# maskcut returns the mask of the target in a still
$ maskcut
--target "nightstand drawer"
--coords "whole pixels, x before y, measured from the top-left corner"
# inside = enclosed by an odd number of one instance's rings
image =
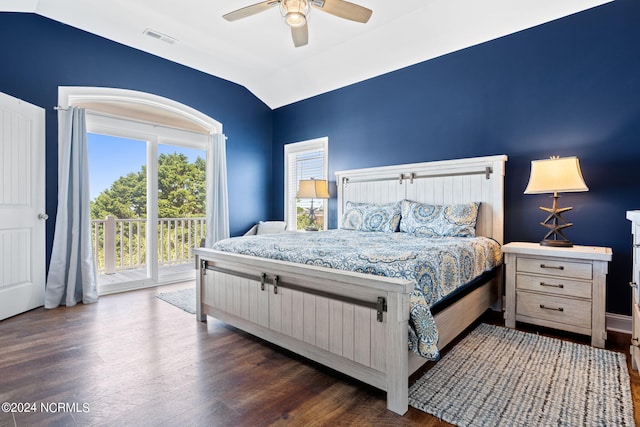
[[[536,274],[552,275],[579,279],[592,280],[592,263],[586,263],[570,261],[555,260],[540,258],[519,257],[517,260],[517,272],[526,272]]]
[[[528,290],[561,296],[569,296],[588,299],[590,300],[592,296],[592,282],[578,281],[555,277],[534,275],[518,273],[516,283],[517,289],[521,289]]]
[[[533,318],[555,322],[587,328],[591,329],[591,315],[592,307],[590,301],[578,300],[518,291],[517,294],[517,307],[516,314]]]

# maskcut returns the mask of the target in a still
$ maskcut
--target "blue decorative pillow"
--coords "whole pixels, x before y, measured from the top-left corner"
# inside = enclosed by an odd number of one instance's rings
[[[401,214],[400,231],[410,233],[417,236],[432,237],[475,237],[475,232],[479,203],[474,202],[461,204],[443,205],[435,205],[423,204],[407,200],[400,201],[401,209]]]
[[[400,208],[398,203],[384,204],[357,203],[348,201],[343,215],[342,224],[342,229],[362,231],[389,232],[397,232],[400,220]]]

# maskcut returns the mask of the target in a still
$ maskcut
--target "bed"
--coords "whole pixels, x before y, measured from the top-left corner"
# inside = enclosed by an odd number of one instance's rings
[[[223,241],[216,249],[196,248],[197,281],[197,319],[205,322],[208,315],[387,392],[387,408],[401,415],[408,410],[408,377],[430,359],[413,352],[409,345],[417,279],[403,274],[387,276],[364,269],[354,271],[323,261],[324,257],[316,257],[318,262],[266,258],[258,251],[246,250],[242,253],[229,252]],[[352,170],[336,172],[339,228],[344,228],[343,219],[355,203],[392,204],[403,200],[438,205],[478,203],[475,235],[501,244],[503,240],[504,168],[507,157],[503,155]],[[502,274],[491,267],[492,274],[480,276],[473,288],[432,316],[437,329],[437,347],[442,349],[489,308],[499,309],[502,290]],[[323,235],[339,241],[344,230],[307,234],[315,247]],[[402,233],[383,233],[398,239]],[[252,248],[245,240],[244,247]]]

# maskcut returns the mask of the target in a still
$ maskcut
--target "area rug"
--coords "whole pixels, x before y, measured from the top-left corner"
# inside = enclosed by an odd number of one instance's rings
[[[411,406],[458,426],[634,426],[629,374],[624,354],[497,326],[481,324],[461,341],[415,383],[410,387],[409,402]]]
[[[195,287],[168,292],[160,293],[156,295],[156,297],[173,305],[189,313],[194,314],[196,313],[196,306]]]

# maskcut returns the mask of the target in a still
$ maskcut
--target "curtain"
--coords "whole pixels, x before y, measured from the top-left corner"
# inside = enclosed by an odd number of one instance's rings
[[[67,111],[59,110],[60,142],[61,146],[58,193],[58,202],[53,245],[45,293],[45,308],[54,308],[60,305],[73,306],[79,302],[93,303],[98,301],[96,271],[91,242],[91,226],[89,208],[88,148],[86,130],[85,109],[70,106]]]
[[[211,149],[209,152],[211,156],[206,163],[206,207],[207,219],[206,223],[207,227],[205,247],[211,247],[215,242],[229,237],[228,199],[227,184],[226,157],[226,138],[224,134],[215,134],[210,136]]]

